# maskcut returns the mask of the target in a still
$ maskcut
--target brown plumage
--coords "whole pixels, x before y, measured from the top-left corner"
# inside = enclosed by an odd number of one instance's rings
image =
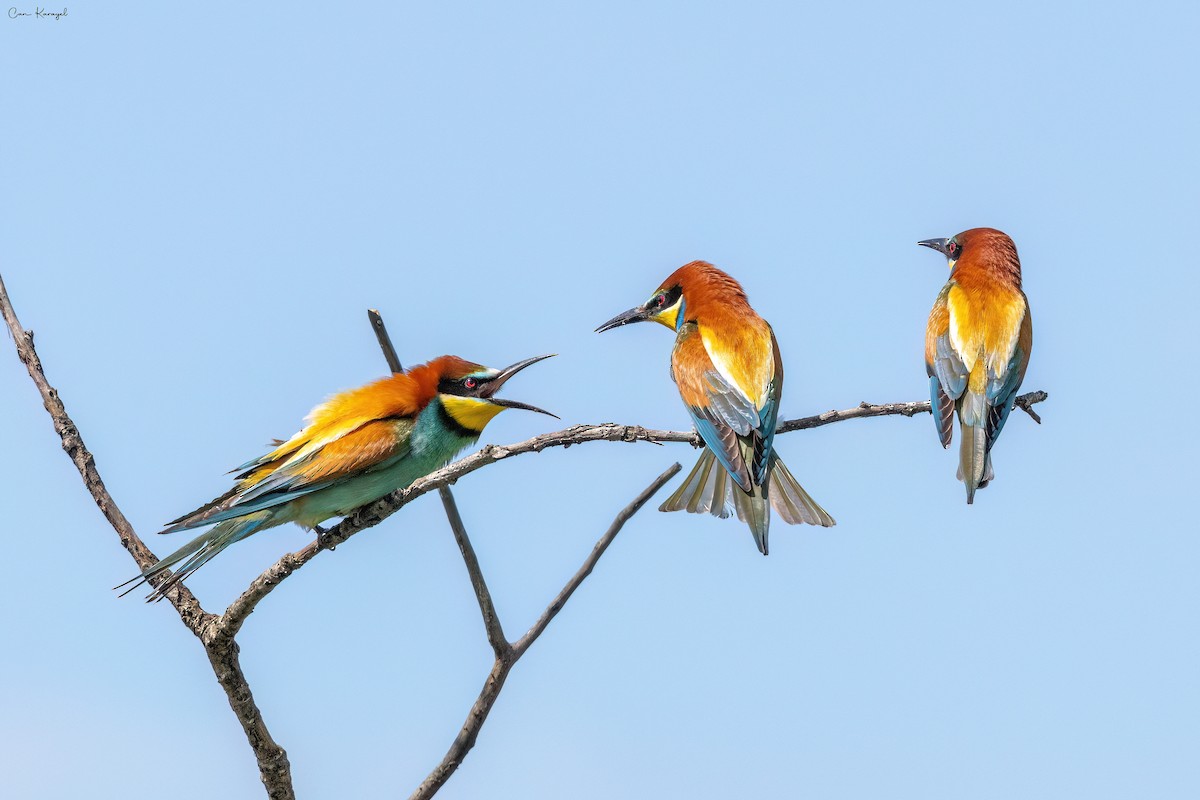
[[[786,522],[833,526],[834,520],[804,491],[774,451],[773,444],[784,374],[778,345],[768,323],[753,310],[740,283],[708,262],[692,261],[670,274],[647,302],[620,315],[599,327],[600,331],[639,321],[656,321],[677,333],[671,361],[672,376],[707,448],[677,491],[660,508],[664,511],[683,510],[726,517],[734,513],[749,525],[760,552],[767,554],[771,508]]]
[[[172,582],[185,578],[231,544],[259,531],[289,522],[310,528],[331,517],[343,516],[435,470],[477,439],[489,420],[506,408],[541,409],[494,395],[518,371],[549,356],[527,359],[502,370],[490,369],[449,354],[332,397],[309,413],[306,426],[286,441],[276,441],[273,450],[236,468],[237,485],[221,496],[172,522],[163,533],[213,526],[133,579],[139,583],[167,569],[177,569],[175,577],[150,596],[157,600]]]
[[[925,240],[919,243],[945,254],[951,267],[950,279],[942,289],[928,319],[925,343],[925,361],[931,384],[931,401],[941,444],[947,448],[951,442],[954,411],[958,413],[961,429],[959,478],[966,484],[968,503],[972,503],[976,489],[986,486],[993,476],[990,452],[1009,414],[1028,365],[1032,344],[1032,325],[1027,298],[1022,290],[1021,265],[1014,242],[1005,234],[993,228],[975,228],[946,239]]]

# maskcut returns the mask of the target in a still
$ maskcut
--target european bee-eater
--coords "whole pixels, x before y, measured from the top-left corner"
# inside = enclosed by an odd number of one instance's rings
[[[498,371],[448,355],[335,396],[309,412],[307,426],[286,441],[276,441],[275,449],[234,469],[238,482],[232,490],[171,523],[161,534],[216,525],[137,576],[138,583],[179,564],[172,580],[155,590],[148,599],[157,600],[172,583],[185,579],[228,546],[266,528],[294,521],[309,530],[330,517],[344,516],[437,469],[478,439],[488,422],[507,407],[554,415],[534,406],[494,396],[514,374],[550,355],[529,358]]]
[[[771,507],[788,523],[833,526],[836,521],[807,494],[784,465],[773,447],[784,375],[780,351],[770,325],[754,311],[737,281],[708,262],[694,261],[673,272],[645,303],[619,315],[597,328],[598,333],[634,322],[655,321],[677,332],[671,362],[672,377],[707,448],[679,489],[659,509],[665,511],[707,512],[724,519],[734,513],[750,527],[759,551],[767,555]]]
[[[974,228],[950,237],[917,242],[947,256],[951,276],[940,292],[928,320],[925,344],[925,358],[935,422],[943,447],[950,447],[954,413],[957,409],[961,430],[958,478],[965,483],[968,504],[972,503],[976,489],[985,487],[994,477],[990,453],[1011,411],[1028,365],[1032,344],[1032,323],[1027,299],[1022,289],[1021,266],[1016,248],[1009,236],[992,228]]]

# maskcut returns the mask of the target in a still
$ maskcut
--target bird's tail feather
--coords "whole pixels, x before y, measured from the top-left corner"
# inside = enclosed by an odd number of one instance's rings
[[[837,522],[802,487],[779,458],[775,455],[770,473],[771,475],[769,496],[771,505],[783,520],[789,524],[798,524],[803,523],[825,527],[833,527]]]
[[[730,495],[734,503],[739,520],[746,523],[749,527],[759,550],[764,556],[769,553],[768,540],[771,506],[764,487],[754,486],[751,493],[745,492],[730,479]]]
[[[769,489],[756,485],[751,492],[745,492],[717,462],[712,451],[705,449],[689,474],[678,488],[660,507],[661,512],[686,511],[693,513],[709,513],[724,519],[735,514],[749,526],[759,549],[765,556],[768,552],[768,538],[771,507],[789,524],[805,523],[827,527],[835,524],[834,519],[812,499],[776,456],[773,460]]]
[[[994,477],[991,466],[991,461],[987,446],[987,431],[984,425],[969,425],[963,422],[960,440],[960,458],[957,477],[965,483],[967,495],[967,503],[972,505],[975,492],[978,488],[984,488]]]
[[[660,511],[669,512],[682,510],[691,513],[709,513],[722,519],[735,515],[749,525],[759,551],[767,555],[767,540],[770,518],[770,506],[760,487],[754,487],[754,494],[745,492],[717,461],[713,452],[706,447],[691,471],[680,486],[660,507]]]
[[[682,510],[692,513],[709,513],[721,518],[728,518],[735,513],[734,499],[729,493],[729,488],[736,485],[724,468],[718,464],[713,453],[706,448],[689,474],[677,489],[660,507],[660,511],[668,512]]]
[[[271,511],[262,511],[217,524],[153,565],[141,574],[115,588],[120,589],[132,583],[120,596],[124,596],[156,576],[180,564],[170,579],[157,586],[147,597],[147,603],[162,600],[168,590],[177,583],[184,580],[230,545],[246,538],[264,526],[273,515]]]

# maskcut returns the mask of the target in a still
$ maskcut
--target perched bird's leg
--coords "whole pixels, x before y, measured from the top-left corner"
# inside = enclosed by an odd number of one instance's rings
[[[318,546],[322,549],[332,551],[336,549],[336,542],[331,541],[330,534],[330,529],[324,528],[318,524],[312,526],[311,531],[315,533]]]

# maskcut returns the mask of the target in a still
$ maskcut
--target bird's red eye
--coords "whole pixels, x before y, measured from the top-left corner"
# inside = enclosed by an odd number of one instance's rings
[[[477,385],[476,379],[472,378],[466,378],[464,381],[465,388],[470,389],[474,389]]]
[[[655,303],[660,308],[664,306],[666,302],[666,297],[665,293],[656,296]]]

